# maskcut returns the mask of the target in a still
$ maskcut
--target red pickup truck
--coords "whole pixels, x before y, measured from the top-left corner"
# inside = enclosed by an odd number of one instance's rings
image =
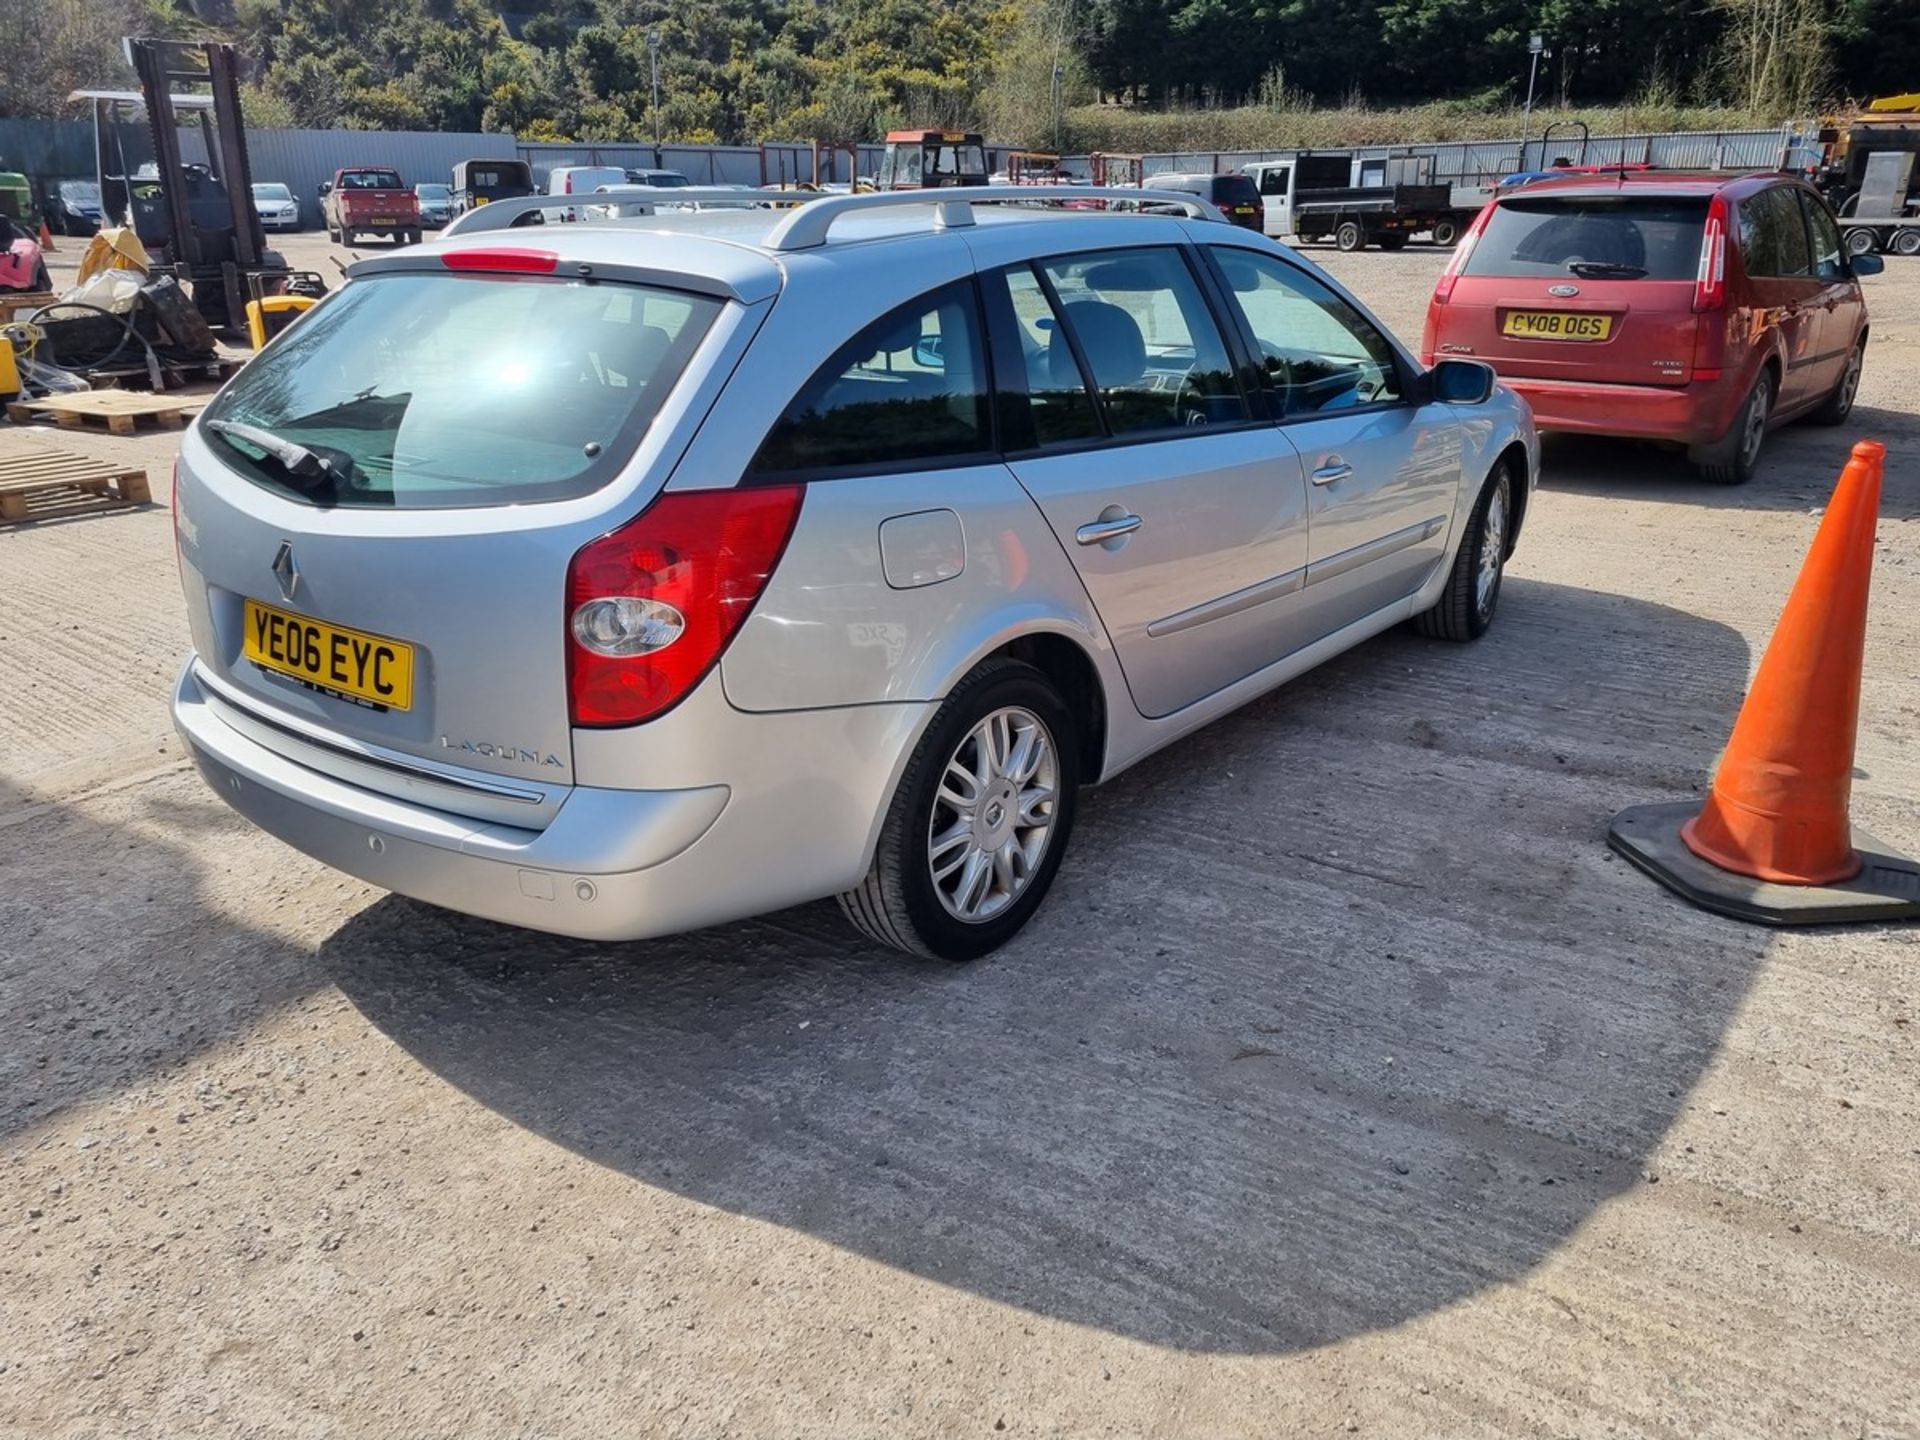
[[[396,245],[416,243],[421,239],[422,223],[417,197],[395,170],[379,167],[350,167],[337,170],[332,181],[320,186],[323,216],[330,240],[351,245],[357,233],[372,233],[391,237]]]

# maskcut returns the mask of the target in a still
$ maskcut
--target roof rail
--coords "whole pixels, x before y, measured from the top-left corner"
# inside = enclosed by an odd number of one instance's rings
[[[834,221],[845,216],[876,210],[917,206],[934,208],[936,229],[964,228],[974,225],[973,204],[1042,201],[1054,203],[1076,200],[1124,201],[1150,207],[1177,207],[1191,218],[1223,222],[1224,217],[1213,205],[1189,193],[1138,188],[1065,185],[989,185],[920,190],[820,195],[784,218],[769,234],[766,245],[777,253],[817,248],[825,243]]]
[[[602,187],[594,192],[557,195],[537,195],[502,199],[475,206],[456,218],[440,232],[442,237],[473,234],[510,228],[529,213],[557,210],[575,210],[591,206],[618,207],[621,214],[646,214],[657,205],[672,205],[693,202],[728,202],[757,207],[769,203],[782,204],[815,197],[798,192],[773,193],[717,187],[658,187],[625,185]]]
[[[885,209],[932,207],[936,229],[965,228],[975,224],[972,206],[979,203],[1058,203],[1076,201],[1124,202],[1144,209],[1177,209],[1193,219],[1224,221],[1222,214],[1208,202],[1188,192],[1140,188],[1067,185],[1006,185],[841,194],[815,192],[743,190],[711,187],[608,186],[587,194],[529,196],[498,200],[468,210],[441,231],[442,238],[508,229],[529,213],[598,205],[618,208],[621,214],[645,214],[657,207],[699,202],[791,209],[769,234],[766,247],[782,253],[824,246],[834,222],[844,216]]]

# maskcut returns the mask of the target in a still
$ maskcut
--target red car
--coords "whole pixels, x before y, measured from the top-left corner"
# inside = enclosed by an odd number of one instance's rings
[[[1776,172],[1727,178],[1646,171],[1572,178],[1530,185],[1488,203],[1459,245],[1430,302],[1422,347],[1424,362],[1465,355],[1491,364],[1506,384],[1530,402],[1540,429],[1642,438],[1681,444],[1709,479],[1736,484],[1751,478],[1768,429],[1803,415],[1838,425],[1852,408],[1864,357],[1868,318],[1858,278],[1881,269],[1879,257],[1847,257],[1832,211],[1809,185]]]

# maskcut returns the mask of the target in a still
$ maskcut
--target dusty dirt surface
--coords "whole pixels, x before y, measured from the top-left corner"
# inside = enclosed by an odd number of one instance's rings
[[[1855,791],[1857,818],[1898,848],[1920,850],[1920,264],[1898,261],[1868,287],[1876,325],[1860,410],[1845,429],[1782,431],[1753,485],[1713,489],[1660,452],[1609,443],[1555,444],[1492,634],[1471,648],[1387,635],[1204,732],[1090,797],[1055,895],[1019,943],[970,969],[921,965],[862,946],[826,904],[674,940],[619,947],[562,942],[436,912],[332,874],[236,820],[181,763],[165,717],[165,688],[186,644],[165,508],[0,534],[0,1423],[8,1437],[1206,1435],[1895,1437],[1920,1434],[1920,931],[1767,933],[1690,910],[1606,852],[1605,821],[1624,804],[1690,796],[1702,785],[1852,439],[1890,444]],[[1413,337],[1438,254],[1318,256]],[[170,439],[84,443],[147,460],[164,494]]]

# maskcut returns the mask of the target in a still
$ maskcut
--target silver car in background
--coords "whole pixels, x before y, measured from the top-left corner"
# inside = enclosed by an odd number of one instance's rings
[[[299,202],[286,184],[275,182],[258,182],[251,186],[252,205],[265,231],[297,231],[302,227]]]
[[[1056,210],[1034,203],[1141,191],[991,189],[830,197],[785,210],[701,210],[510,230],[540,199],[497,202],[461,218],[439,242],[376,258],[247,365],[184,438],[174,512],[194,646],[173,696],[176,722],[209,784],[238,811],[305,853],[377,885],[460,911],[566,935],[625,940],[704,926],[831,895],[871,938],[921,954],[968,960],[1006,942],[1035,912],[1065,855],[1080,790],[1397,622],[1461,642],[1486,630],[1538,470],[1529,411],[1472,361],[1422,369],[1361,305],[1308,261],[1176,194],[1169,216]]]

